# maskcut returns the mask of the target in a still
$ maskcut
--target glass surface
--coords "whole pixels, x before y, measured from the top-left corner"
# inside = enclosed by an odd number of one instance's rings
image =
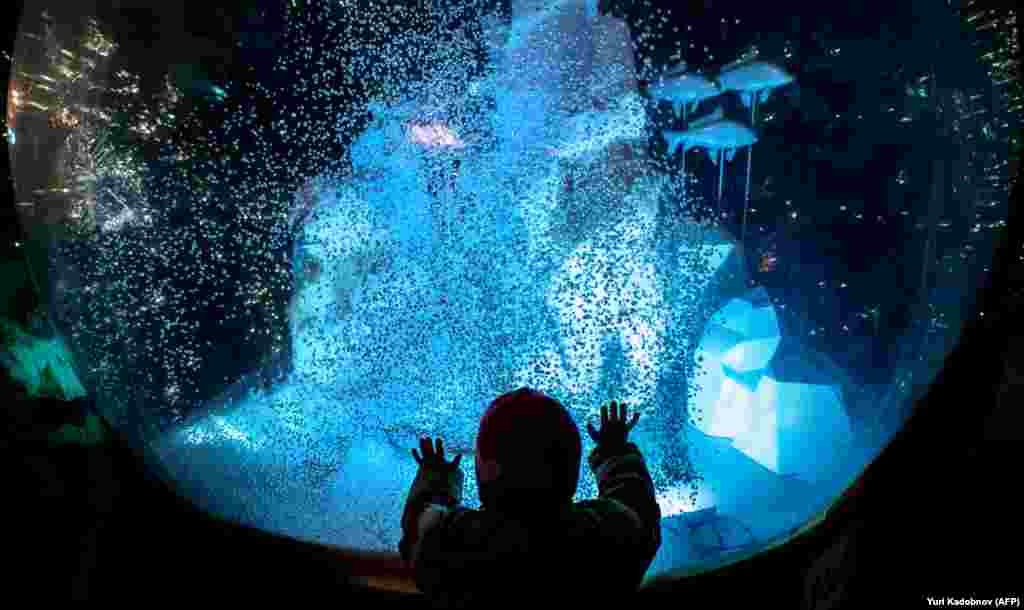
[[[585,1],[460,4],[290,2],[212,9],[192,3],[118,6],[27,1],[8,91],[8,141],[24,223],[49,243],[44,291],[85,383],[110,421],[127,433],[187,498],[214,514],[299,539],[358,549],[397,552],[400,512],[417,467],[410,453],[421,436],[442,437],[449,452],[465,454],[465,505],[479,507],[472,458],[479,418],[494,397],[526,384],[552,395],[569,408],[582,432],[611,398],[643,414],[631,438],[646,456],[663,515],[663,544],[647,575],[699,570],[778,544],[826,510],[896,432],[957,341],[1005,225],[1011,117],[996,44],[1007,25],[954,6],[887,8],[886,13],[796,15],[667,11],[668,1],[602,15]],[[596,482],[584,459],[576,501],[597,497]]]

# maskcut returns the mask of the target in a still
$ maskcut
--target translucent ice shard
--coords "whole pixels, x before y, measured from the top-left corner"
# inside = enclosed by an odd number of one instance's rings
[[[774,354],[781,339],[777,335],[769,338],[743,342],[729,350],[722,358],[723,363],[739,373],[745,373],[762,369],[767,366]]]
[[[850,423],[843,409],[840,395],[835,386],[791,383],[780,383],[767,376],[761,381],[760,394],[776,405],[776,435],[778,460],[775,469],[781,473],[797,475],[804,480],[816,483],[829,483],[842,474],[846,456],[842,450],[852,442],[852,433]]]
[[[825,483],[839,478],[846,457],[840,448],[848,446],[851,441],[850,425],[845,414],[837,387],[842,379],[824,380],[814,384],[781,382],[775,379],[769,365],[780,344],[778,320],[771,305],[763,305],[765,294],[751,293],[745,299],[733,299],[714,315],[701,342],[698,354],[703,364],[695,406],[699,416],[697,427],[707,435],[731,439],[732,447],[772,471],[793,475],[812,483]],[[813,367],[813,361],[803,365]]]
[[[680,438],[689,448],[695,466],[705,479],[717,512],[735,517],[750,527],[755,537],[762,541],[800,524],[817,508],[814,501],[818,494],[806,483],[789,477],[781,476],[740,450],[730,439],[706,435],[692,426],[686,426]]]
[[[756,539],[772,538],[798,526],[850,482],[868,458],[865,448],[857,445],[844,407],[841,388],[847,381],[840,367],[824,365],[824,356],[796,344],[784,357],[775,362],[781,340],[777,317],[764,291],[754,291],[723,306],[710,320],[697,352],[701,366],[692,411],[696,423],[683,434],[695,466],[706,479],[717,510],[746,524]]]
[[[773,307],[764,304],[764,290],[762,288],[750,292],[742,298],[732,299],[713,316],[712,321],[721,325],[726,329],[741,335],[747,340],[777,338],[779,334],[779,328],[777,316]]]

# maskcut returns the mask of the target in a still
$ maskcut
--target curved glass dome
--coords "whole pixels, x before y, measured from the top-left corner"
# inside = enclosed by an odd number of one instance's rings
[[[421,436],[442,437],[452,453],[473,454],[479,416],[495,396],[524,385],[543,390],[568,406],[581,429],[612,398],[643,414],[632,436],[647,458],[663,516],[663,543],[647,576],[703,570],[775,546],[818,519],[892,437],[955,343],[985,276],[1006,211],[1007,127],[977,22],[946,6],[890,8],[885,15],[723,13],[611,8],[576,0],[482,4],[388,2],[376,7],[294,0],[213,11],[168,2],[111,11],[84,3],[27,1],[8,94],[8,139],[25,223],[50,242],[46,293],[81,380],[107,417],[150,456],[150,465],[197,505],[215,515],[303,540],[360,550],[397,552],[401,508],[417,467],[409,452]],[[577,501],[597,496],[596,482],[583,462]],[[479,507],[471,459],[466,459],[465,505]]]

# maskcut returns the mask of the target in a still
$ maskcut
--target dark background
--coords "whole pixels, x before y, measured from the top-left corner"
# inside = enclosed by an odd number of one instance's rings
[[[905,427],[825,524],[790,544],[727,569],[643,592],[637,601],[654,603],[766,603],[789,607],[863,607],[866,603],[904,601],[926,607],[923,597],[1022,595],[1010,569],[1019,563],[1020,530],[1013,501],[1021,489],[1010,473],[1020,450],[1020,392],[1014,363],[1019,362],[1021,250],[1019,206],[1010,204],[1008,224],[990,276],[967,311],[986,311],[985,319],[971,314],[963,339]],[[82,563],[96,566],[88,585],[94,599],[276,599],[350,595],[346,574],[353,565],[330,551],[212,520],[177,498],[140,465],[137,452],[110,430],[110,443],[100,448],[43,449],[27,443],[6,445],[7,507],[13,510],[12,552],[20,567],[8,585],[41,598],[64,597]],[[765,218],[748,226],[778,226],[776,217],[787,212],[782,200],[839,200],[854,191],[863,199],[865,216],[892,213],[884,181],[901,162],[928,184],[928,158],[920,150],[952,145],[937,140],[935,125],[923,117],[884,149],[871,148],[877,136],[833,117],[853,105],[878,108],[902,93],[900,72],[929,69],[939,52],[925,48],[913,34],[923,21],[915,3],[890,3],[875,10],[823,4],[786,12],[777,5],[694,2],[673,9],[678,20],[694,25],[690,40],[698,50],[684,52],[690,66],[712,68],[698,49],[707,44],[726,62],[753,41],[772,56],[783,38],[796,36],[804,54],[792,103],[765,106],[792,115],[774,132],[767,126],[761,140],[786,145],[785,155],[755,154],[754,177],[802,172],[775,199],[761,203]],[[278,31],[275,12],[186,1],[176,9],[154,9],[141,2],[115,4],[104,17],[119,25],[119,40],[130,70],[146,76],[148,62],[186,53],[178,42],[156,37],[170,19],[211,45],[209,53],[236,53],[230,40],[262,26],[265,32]],[[830,255],[835,266],[872,272],[872,281],[849,304],[870,300],[878,286],[904,286],[903,269],[920,267],[920,260],[882,266],[894,241],[918,239],[909,228],[894,221],[877,240],[863,240],[863,229],[818,215],[811,225],[774,231],[782,259]],[[192,80],[251,82],[273,59],[278,37],[247,35],[246,61],[203,62],[200,57],[177,57],[178,63],[206,71]],[[836,82],[835,74],[849,74],[821,58],[826,36],[852,41],[876,39],[882,30],[892,44],[865,44],[851,61],[879,73],[877,89]],[[793,270],[760,279],[774,293],[792,304],[811,291],[819,276]],[[23,256],[13,242],[24,240],[10,183],[6,181],[0,247],[7,260]],[[908,311],[891,310],[873,348],[882,359],[892,352],[884,341],[908,325]],[[838,606],[802,602],[821,570],[843,603]],[[277,181],[286,187],[316,168],[287,169],[283,163]],[[846,312],[807,305],[798,314],[839,316],[821,323],[836,323]],[[838,130],[849,145],[844,152],[824,143],[821,134]],[[740,13],[753,30],[743,34],[720,20]],[[968,81],[985,76],[969,63],[962,69],[947,68]],[[282,158],[302,159],[302,148],[279,141]],[[83,545],[83,532],[95,531],[95,523],[105,523],[97,545]],[[743,171],[731,171],[727,191],[742,193]],[[880,361],[876,370],[863,373],[866,381],[888,379],[886,363]],[[41,480],[59,480],[65,493],[48,496]],[[643,7],[623,5],[615,9],[632,20]],[[213,109],[198,120],[215,124],[218,110]],[[658,121],[670,122],[663,108],[651,108]],[[261,108],[268,125],[279,109]],[[331,114],[326,108],[318,119],[326,126]],[[95,502],[106,491],[117,501]],[[8,42],[18,20],[9,18]],[[25,309],[41,296],[27,295]],[[954,48],[943,59],[962,56]],[[379,602],[394,597],[374,592]],[[652,138],[652,154],[661,143]]]

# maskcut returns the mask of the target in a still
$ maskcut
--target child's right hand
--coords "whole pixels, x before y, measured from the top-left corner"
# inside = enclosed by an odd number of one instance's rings
[[[640,414],[635,412],[631,421],[627,423],[626,418],[627,407],[612,400],[611,405],[611,417],[609,418],[607,406],[601,406],[601,428],[599,432],[588,422],[587,429],[592,439],[601,447],[620,447],[626,445],[628,434],[638,422]]]

